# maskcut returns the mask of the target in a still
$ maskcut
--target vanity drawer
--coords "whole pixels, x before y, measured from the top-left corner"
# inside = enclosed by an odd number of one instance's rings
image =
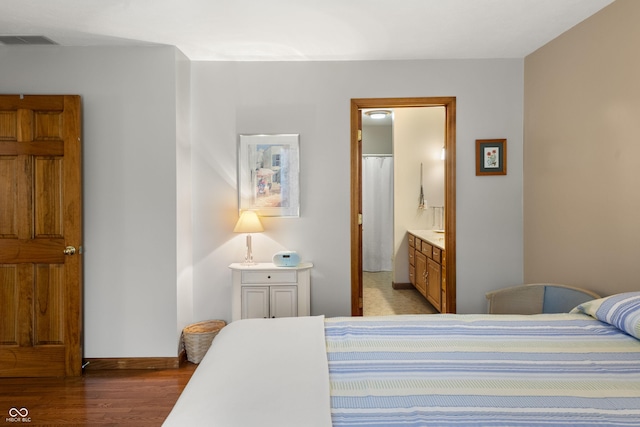
[[[416,247],[415,246],[415,241],[416,239],[414,235],[410,234],[408,235],[409,241],[409,246],[412,248]]]
[[[433,260],[439,263],[441,262],[441,250],[438,248],[434,246],[433,249],[432,256]]]
[[[410,247],[409,250],[409,263],[411,266],[415,265],[415,249]]]
[[[432,258],[433,256],[433,246],[424,241],[422,241],[421,250],[428,258]]]
[[[241,283],[245,284],[257,284],[280,283],[297,283],[297,273],[294,269],[293,271],[242,271],[241,278]]]

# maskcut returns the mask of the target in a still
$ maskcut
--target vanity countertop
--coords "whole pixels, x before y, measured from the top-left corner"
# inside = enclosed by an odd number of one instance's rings
[[[437,232],[433,230],[408,230],[409,233],[445,251],[445,236],[444,232]]]

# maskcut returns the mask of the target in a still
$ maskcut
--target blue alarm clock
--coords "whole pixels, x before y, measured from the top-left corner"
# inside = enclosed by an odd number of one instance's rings
[[[300,262],[300,258],[298,254],[294,251],[280,251],[273,255],[272,261],[275,266],[282,267],[293,267],[297,266]]]

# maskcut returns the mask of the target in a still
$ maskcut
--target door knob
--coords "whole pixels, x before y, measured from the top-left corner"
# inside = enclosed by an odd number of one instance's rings
[[[67,246],[64,250],[64,254],[67,255],[74,255],[76,252],[76,248],[73,246]]]

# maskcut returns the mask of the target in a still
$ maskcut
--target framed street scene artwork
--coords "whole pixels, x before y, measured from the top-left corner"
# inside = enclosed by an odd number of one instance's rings
[[[275,134],[271,135],[257,134],[256,135],[239,135],[238,158],[238,188],[239,210],[245,210],[249,209],[258,211],[260,216],[299,217],[299,134]]]

